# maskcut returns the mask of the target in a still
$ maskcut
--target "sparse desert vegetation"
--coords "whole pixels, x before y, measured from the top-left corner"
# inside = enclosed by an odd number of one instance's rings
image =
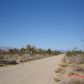
[[[56,75],[58,75],[58,73],[61,75],[54,77],[54,79],[56,82],[56,84],[84,84],[84,52],[82,51],[68,51],[64,57],[61,63],[60,65],[59,63],[59,68],[56,70],[55,71]]]
[[[84,0],[0,0],[0,84],[56,84],[84,84]]]
[[[61,53],[60,51],[52,50],[50,48],[46,50],[40,48],[36,48],[36,47],[31,45],[27,45],[26,47],[19,49],[13,48],[15,49],[4,50],[0,49],[0,66],[12,64],[18,64],[23,62],[27,62],[33,60],[45,58],[50,56],[57,55]]]

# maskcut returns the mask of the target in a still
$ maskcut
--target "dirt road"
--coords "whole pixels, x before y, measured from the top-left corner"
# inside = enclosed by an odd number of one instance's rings
[[[59,62],[60,62],[64,55],[63,53],[62,55],[56,56],[51,57],[47,58],[34,61],[33,61],[26,63],[21,64],[7,67],[0,68],[0,84],[54,84],[53,81],[54,70],[58,67]]]

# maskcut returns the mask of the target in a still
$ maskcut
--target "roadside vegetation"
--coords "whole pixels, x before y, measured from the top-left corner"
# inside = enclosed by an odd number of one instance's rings
[[[50,56],[57,55],[61,53],[60,51],[52,50],[50,48],[45,50],[45,49],[40,48],[36,48],[36,47],[31,45],[27,45],[27,46],[20,49],[14,48],[15,49],[4,50],[0,49],[0,66],[11,64],[16,64],[29,61],[39,59],[45,58]]]
[[[56,77],[55,75],[54,79],[56,82],[56,84],[84,84],[84,51],[76,50],[71,50],[73,51],[68,51],[64,57],[62,61],[59,65],[59,68],[56,70],[55,71]]]

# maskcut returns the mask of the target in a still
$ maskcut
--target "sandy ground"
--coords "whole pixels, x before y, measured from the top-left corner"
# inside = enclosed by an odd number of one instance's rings
[[[34,61],[33,61],[26,63],[21,64],[7,67],[4,67],[0,68],[0,84],[54,84],[53,78],[54,72],[54,71],[58,66],[58,65],[63,57],[64,55],[63,53],[62,55],[50,57],[49,58],[41,59]]]

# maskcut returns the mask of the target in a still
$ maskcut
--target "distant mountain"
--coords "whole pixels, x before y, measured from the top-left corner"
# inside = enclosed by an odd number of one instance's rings
[[[0,47],[1,50],[5,50],[7,51],[12,48],[10,47]]]

